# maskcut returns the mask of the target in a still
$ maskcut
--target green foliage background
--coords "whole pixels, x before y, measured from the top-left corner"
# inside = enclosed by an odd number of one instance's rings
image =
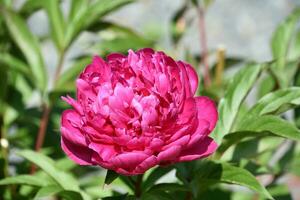
[[[135,0],[72,0],[67,16],[62,12],[60,0],[28,0],[18,9],[13,8],[13,2],[9,0],[0,0],[0,136],[1,140],[0,165],[0,199],[40,199],[54,197],[58,199],[76,200],[105,199],[202,199],[237,199],[241,200],[256,199],[292,199],[291,192],[288,182],[288,176],[300,181],[300,129],[300,54],[300,8],[296,8],[278,27],[273,34],[270,46],[273,58],[269,62],[259,63],[233,58],[220,58],[210,68],[211,84],[206,87],[200,87],[199,94],[210,96],[218,103],[219,121],[212,135],[220,146],[214,155],[206,159],[161,168],[157,167],[148,171],[144,176],[130,177],[120,176],[111,171],[107,171],[98,167],[82,167],[75,164],[64,155],[60,147],[59,123],[61,111],[69,107],[59,99],[61,95],[75,95],[74,81],[79,73],[91,59],[92,55],[86,52],[72,58],[72,66],[65,68],[66,56],[79,36],[86,32],[96,34],[101,37],[101,41],[88,47],[96,49],[99,55],[104,56],[110,52],[126,52],[129,48],[134,49],[145,47],[159,48],[158,40],[141,35],[127,27],[105,20],[104,17]],[[185,33],[185,28],[182,23],[187,10],[196,9],[207,9],[214,1],[201,1],[187,0],[170,21],[172,41],[175,49],[170,54],[176,55],[177,44]],[[30,30],[26,20],[40,9],[47,14],[50,30],[47,36],[39,37]],[[58,60],[53,80],[47,73],[46,58],[42,53],[41,44],[47,38],[54,44]],[[203,55],[194,55],[185,50],[185,59],[197,68]],[[250,106],[245,100],[254,87],[256,98],[254,104]],[[38,132],[45,132],[45,138],[41,148],[36,143]],[[233,68],[238,70],[235,74],[224,75]],[[169,179],[160,179],[168,174]]]

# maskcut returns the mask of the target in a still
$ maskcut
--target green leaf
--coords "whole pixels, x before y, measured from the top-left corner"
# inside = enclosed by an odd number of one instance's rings
[[[107,172],[104,183],[109,185],[110,184],[117,178],[119,177],[119,174],[112,170],[107,170]]]
[[[46,173],[61,187],[65,190],[70,191],[72,191],[80,193],[84,200],[90,200],[90,197],[84,192],[79,188],[79,183],[69,174],[55,167],[55,162],[50,158],[40,153],[35,152],[30,150],[25,150],[18,152],[18,154],[33,163],[39,167]]]
[[[62,197],[67,200],[83,200],[83,199],[80,193],[77,192],[64,190],[60,187],[56,185],[51,185],[42,188],[37,192],[34,199],[38,199],[53,196],[58,196]]]
[[[5,64],[7,66],[12,70],[19,72],[27,76],[28,77],[30,76],[31,72],[29,68],[26,64],[16,57],[12,56],[11,54],[5,53],[0,53],[0,62],[1,64]]]
[[[269,193],[256,179],[250,172],[242,168],[230,165],[231,164],[223,162],[205,161],[201,166],[198,170],[199,170],[196,176],[197,180],[200,184],[200,187],[210,183],[223,183],[234,184],[244,186],[255,191],[260,194],[269,199],[273,199],[271,195]]]
[[[295,9],[286,19],[283,23],[280,24],[280,25],[273,34],[271,42],[273,58],[278,59],[278,69],[282,69],[285,67],[286,57],[288,53],[289,48],[292,37],[295,30],[298,19],[300,16],[300,9]]]
[[[245,131],[241,131],[239,132],[235,132],[227,134],[224,138],[222,143],[219,147],[217,151],[221,154],[225,152],[229,147],[235,144],[239,144],[238,143],[246,138],[257,138],[262,137],[269,136],[273,135],[269,132],[263,132]]]
[[[51,27],[52,36],[57,48],[60,52],[63,52],[64,50],[64,41],[65,25],[65,21],[59,4],[60,2],[60,0],[44,0],[44,5],[48,15],[50,21]]]
[[[84,0],[72,0],[71,3],[71,7],[68,19],[70,21],[75,20],[76,17],[81,16],[86,9],[88,5],[88,1]]]
[[[296,128],[296,126],[276,116],[265,115],[263,116],[256,116],[250,117],[239,124],[236,131],[245,131],[264,132],[266,131],[270,132],[275,135],[286,138],[294,140],[300,140],[300,130]]]
[[[50,186],[43,187],[40,189],[39,189],[34,198],[34,199],[38,199],[40,198],[52,196],[60,192],[61,190],[62,192],[62,188],[60,186],[56,185],[48,185]]]
[[[219,113],[219,120],[215,129],[211,135],[219,145],[224,136],[231,131],[240,107],[245,98],[253,86],[259,75],[262,69],[262,65],[256,64],[249,64],[243,68],[237,73],[234,76],[228,87],[224,97],[221,100],[218,107]]]
[[[79,75],[82,70],[90,63],[91,63],[91,58],[87,57],[89,58],[82,58],[76,61],[75,62],[72,66],[60,75],[59,79],[55,85],[55,87],[58,91],[60,88],[64,88],[70,84],[73,86],[74,86],[75,80]]]
[[[42,91],[46,89],[47,81],[46,71],[42,57],[38,41],[37,40],[32,34],[23,19],[15,13],[6,10],[4,13],[5,21],[11,35],[15,42],[21,50],[26,58],[27,61],[30,66],[32,72],[36,81],[37,87],[38,88]]]
[[[187,191],[190,189],[188,188],[184,185],[183,185],[176,183],[160,183],[155,185],[149,189],[149,192],[160,191],[170,191],[168,192],[177,191]]]
[[[157,180],[158,180],[163,176],[168,173],[173,169],[175,168],[172,167],[158,167],[156,168],[151,172],[147,178],[142,184],[143,191],[144,191],[153,186]]]
[[[127,4],[133,2],[133,0],[113,0],[115,1],[107,0],[100,0],[102,1],[97,1],[88,5],[88,7],[80,12],[81,14],[76,15],[76,17],[74,17],[72,21],[70,21],[66,31],[66,36],[65,45],[66,47],[70,45],[71,43],[77,36],[81,31],[86,29],[90,27],[102,17],[107,14],[121,7],[122,6]]]
[[[28,185],[40,187],[44,187],[48,185],[48,183],[44,180],[40,179],[39,177],[28,175],[17,175],[19,176],[9,177],[8,177],[4,179],[0,180],[0,185],[9,185],[13,184]]]
[[[277,83],[280,87],[281,88],[285,88],[292,84],[292,81],[297,71],[299,63],[299,60],[297,59],[293,61],[291,61],[285,62],[285,68],[283,69],[278,69],[278,67],[279,61],[273,62],[270,66],[270,71],[276,79]]]
[[[79,187],[77,181],[67,174],[59,170],[55,167],[55,163],[53,160],[46,156],[40,153],[35,152],[30,150],[25,150],[17,153],[19,154],[19,155],[30,161],[39,167],[44,171],[58,183],[63,189],[77,191],[79,190]]]
[[[36,11],[43,8],[44,2],[44,1],[28,0],[22,5],[22,6],[19,12],[20,14],[26,18],[32,14]]]
[[[251,108],[247,114],[248,116],[249,114],[256,115],[277,114],[280,114],[288,110],[296,107],[300,105],[300,87],[289,87],[291,88],[281,89],[276,91],[268,94],[263,97]]]

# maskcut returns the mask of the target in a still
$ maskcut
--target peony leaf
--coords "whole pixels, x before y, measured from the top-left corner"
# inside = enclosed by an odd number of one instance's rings
[[[79,192],[85,200],[89,200],[91,198],[81,190],[80,191],[79,184],[71,175],[67,173],[62,171],[55,167],[55,163],[53,160],[46,156],[40,153],[35,152],[30,150],[24,150],[17,153],[21,156],[33,163],[39,167],[45,172],[61,187],[65,190]]]
[[[98,21],[99,19],[100,18],[109,13],[117,9],[122,6],[127,4],[133,2],[133,0],[113,0],[115,1],[107,0],[103,0],[101,1],[97,1],[86,6],[86,4],[81,4],[82,8],[78,14],[70,21],[66,31],[66,35],[65,46],[68,47],[71,43],[78,35],[80,31],[84,30],[88,28]]]
[[[84,0],[73,0],[71,1],[71,5],[70,12],[68,18],[69,21],[75,20],[75,18],[79,16],[84,12],[88,5],[88,1]]]
[[[144,191],[153,186],[155,183],[157,181],[163,176],[168,173],[173,169],[175,168],[172,167],[158,167],[154,169],[149,175],[143,183],[142,185],[143,191]]]
[[[198,170],[199,174],[198,172],[196,176],[198,182],[200,183],[200,187],[210,183],[212,184],[221,182],[224,183],[239,185],[247,187],[269,199],[273,199],[271,195],[269,193],[257,180],[250,172],[242,168],[234,166],[228,163],[223,162],[205,161],[207,162],[203,162],[201,166]]]
[[[44,5],[45,9],[47,12],[48,17],[50,21],[51,29],[51,33],[54,41],[57,48],[60,52],[64,51],[64,41],[65,25],[65,21],[59,4],[60,2],[60,0],[44,0]]]
[[[55,87],[57,90],[61,88],[66,88],[66,86],[71,85],[73,88],[74,86],[75,80],[79,75],[79,74],[86,66],[88,64],[91,62],[91,58],[82,58],[78,60],[72,65],[72,66],[60,75],[59,79],[55,85]]]
[[[28,185],[40,187],[44,187],[48,185],[49,183],[46,182],[46,180],[41,180],[41,178],[39,177],[28,175],[18,175],[18,176],[3,178],[5,179],[0,180],[0,185],[9,185],[13,184]]]
[[[291,88],[281,89],[271,93],[269,93],[261,98],[249,111],[247,115],[249,114],[256,115],[277,114],[280,114],[288,110],[296,107],[300,105],[300,87],[289,87]]]
[[[119,174],[115,172],[112,170],[107,170],[107,171],[104,183],[108,185],[112,183],[115,179],[119,177]]]
[[[13,56],[13,55],[6,53],[0,53],[0,63],[3,64],[8,67],[12,70],[19,72],[29,77],[31,73],[30,68],[22,61],[18,58]]]
[[[51,186],[47,186],[40,189],[39,190],[36,194],[34,198],[34,199],[38,199],[53,196],[58,196],[62,197],[67,200],[83,200],[83,199],[80,193],[72,191],[64,190],[60,187],[56,185],[49,185]]]
[[[19,11],[19,12],[22,16],[26,18],[32,14],[36,11],[43,8],[44,2],[44,1],[28,0],[22,5],[22,6]]]
[[[281,118],[276,116],[264,115],[266,116],[256,116],[250,117],[246,120],[244,121],[238,126],[236,131],[249,131],[260,132],[264,132],[266,131],[278,136],[294,140],[300,140],[300,131],[296,126]]]
[[[263,65],[255,64],[249,64],[243,68],[237,73],[234,76],[228,87],[227,91],[224,96],[221,100],[218,107],[219,115],[219,120],[215,129],[211,135],[218,144],[220,144],[222,139],[226,134],[230,132],[233,126],[240,107],[245,98],[253,86],[255,82],[259,76],[262,69],[263,69]]]
[[[297,22],[300,17],[300,9],[295,9],[277,29],[274,33],[272,37],[271,44],[273,57],[278,60],[277,70],[278,69],[283,69],[285,66],[286,59],[289,49],[290,43],[296,27]]]
[[[36,81],[36,87],[43,91],[46,89],[47,82],[46,69],[44,65],[44,61],[43,61],[39,44],[37,40],[30,31],[25,22],[20,16],[15,13],[11,11],[5,10],[4,15],[6,24],[11,35],[15,42],[23,53],[30,67]]]
[[[185,186],[177,183],[161,183],[157,184],[152,187],[148,190],[149,192],[160,191],[187,191],[190,189]]]

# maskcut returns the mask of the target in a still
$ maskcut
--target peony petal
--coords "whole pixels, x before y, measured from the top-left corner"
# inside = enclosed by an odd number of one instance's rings
[[[196,98],[187,98],[189,99],[185,100],[184,105],[182,112],[178,117],[178,123],[183,124],[187,123],[188,122],[193,118],[195,118],[196,115],[197,117],[197,105],[195,99]]]
[[[75,100],[69,96],[67,94],[67,97],[63,97],[63,95],[61,98],[75,109],[79,114],[83,115],[83,110],[80,104]]]
[[[72,110],[66,110],[62,113],[61,122],[61,132],[63,137],[68,140],[72,143],[76,145],[86,146],[86,142],[85,138],[79,130],[79,129],[75,127],[79,120],[80,120],[80,116],[79,115],[76,111]]]
[[[123,153],[116,156],[112,158],[110,162],[117,168],[120,168],[130,171],[134,170],[137,166],[147,158],[150,156],[142,152],[130,152],[128,153]]]
[[[157,157],[159,162],[163,162],[176,160],[177,156],[180,154],[182,147],[178,145],[175,145],[171,147],[170,148],[163,151],[159,153]]]
[[[126,58],[126,56],[120,53],[112,53],[108,55],[107,56],[106,58],[108,61],[121,60],[123,59]]]
[[[77,145],[71,142],[62,136],[61,137],[61,146],[66,155],[75,162],[81,165],[93,165],[92,161],[91,160],[93,151],[84,146]]]
[[[111,158],[117,154],[117,153],[114,148],[115,147],[111,145],[99,144],[92,142],[91,142],[88,147],[96,152],[100,157],[103,161],[107,161],[111,159]]]
[[[209,128],[210,132],[214,129],[215,126],[218,119],[218,114],[216,106],[214,102],[209,98],[204,96],[199,96],[201,97],[195,97],[196,102],[198,111],[198,120],[203,119],[209,122],[210,124]]]
[[[186,63],[185,62],[186,69],[188,76],[189,81],[191,86],[192,94],[196,95],[194,94],[196,93],[198,86],[198,76],[194,68],[190,65]]]
[[[174,141],[163,147],[162,150],[169,149],[167,148],[172,148],[172,146],[176,146],[179,145],[183,147],[190,141],[190,135],[186,135],[182,137],[177,140]]]
[[[193,146],[194,144],[198,142],[204,138],[206,138],[209,133],[210,133],[209,128],[210,125],[208,121],[204,120],[199,120],[198,126],[197,130],[193,133],[189,142],[187,145],[187,147]]]
[[[178,160],[179,161],[189,161],[201,158],[206,157],[214,153],[217,148],[218,145],[217,144],[214,140],[208,137],[207,137],[200,143],[196,143],[191,147],[182,151]]]
[[[137,167],[134,171],[138,173],[143,173],[147,170],[153,167],[158,164],[158,162],[157,158],[153,155],[151,156],[146,159],[139,165]]]

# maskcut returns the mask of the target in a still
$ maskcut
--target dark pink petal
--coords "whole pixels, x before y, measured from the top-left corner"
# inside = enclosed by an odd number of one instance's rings
[[[106,162],[107,161],[111,159],[111,158],[117,154],[117,153],[114,148],[115,147],[111,145],[99,144],[92,142],[88,145],[88,147],[96,152],[97,152],[97,153],[102,160]]]
[[[182,147],[178,145],[175,145],[171,147],[170,148],[163,151],[158,154],[157,158],[159,162],[171,161],[176,160],[176,157],[180,154]]]
[[[216,106],[214,102],[209,98],[204,96],[199,96],[201,97],[195,97],[196,102],[198,111],[198,120],[203,119],[209,122],[210,124],[209,129],[211,132],[214,128],[218,119],[218,114]]]
[[[206,157],[214,153],[217,148],[218,144],[214,142],[214,140],[208,137],[207,137],[199,143],[195,143],[194,145],[189,148],[182,151],[179,157],[178,161],[189,161],[201,158]]]
[[[196,131],[191,135],[191,139],[190,140],[186,146],[188,147],[192,146],[196,143],[197,143],[201,140],[207,137],[207,136],[210,132],[209,127],[210,125],[208,121],[204,120],[199,120],[198,127]]]
[[[151,156],[146,159],[140,164],[139,164],[135,170],[138,173],[143,173],[147,170],[153,167],[158,164],[158,162],[157,158],[153,155]]]
[[[126,56],[120,53],[112,53],[108,55],[107,58],[108,61],[121,60],[125,58],[126,58]]]
[[[80,104],[75,100],[69,96],[65,97],[61,97],[64,101],[71,105],[78,113],[82,115],[84,114],[83,111],[83,110]]]
[[[189,80],[191,86],[192,94],[195,94],[197,90],[198,86],[198,76],[194,68],[190,65],[186,63],[185,64]]]
[[[129,152],[127,153],[123,153],[116,156],[112,158],[110,162],[117,168],[121,168],[127,170],[127,171],[131,171],[134,169],[142,162],[147,158],[150,156],[142,152]]]
[[[76,111],[72,110],[66,110],[62,113],[61,124],[61,132],[63,137],[73,143],[77,145],[85,146],[86,144],[85,138],[80,131],[76,126],[77,126],[78,121],[80,121],[80,116]]]
[[[162,148],[162,150],[168,149],[169,148],[173,148],[171,147],[179,145],[183,147],[190,141],[190,135],[186,135],[182,137],[177,140],[176,140],[171,143],[170,143]]]
[[[80,146],[82,145],[75,144],[64,138],[64,136],[61,136],[61,146],[66,155],[75,162],[81,165],[93,165],[92,160],[91,162],[92,154],[93,152],[85,146]]]

